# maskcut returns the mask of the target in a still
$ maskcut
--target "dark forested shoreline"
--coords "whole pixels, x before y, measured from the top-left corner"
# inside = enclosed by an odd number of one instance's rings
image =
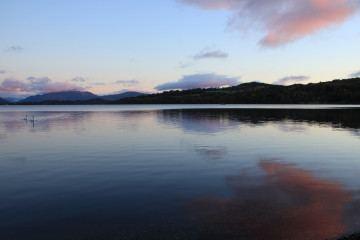
[[[120,104],[360,104],[360,78],[352,78],[354,79],[336,80],[330,82],[312,83],[306,85],[300,84],[296,84],[289,86],[274,85],[255,82],[241,84],[237,86],[225,88],[219,88],[197,89],[178,91],[167,91],[162,93],[131,98],[127,98],[114,102]]]

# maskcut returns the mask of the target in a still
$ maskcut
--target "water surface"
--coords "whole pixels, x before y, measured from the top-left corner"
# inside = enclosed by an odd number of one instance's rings
[[[292,105],[139,105],[135,106],[0,106],[0,239],[327,239],[335,239],[340,236],[360,230],[359,178],[360,174],[360,106]],[[35,116],[35,122],[23,121],[24,115]]]

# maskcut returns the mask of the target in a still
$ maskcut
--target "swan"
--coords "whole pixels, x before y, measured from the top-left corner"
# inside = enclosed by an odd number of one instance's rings
[[[30,122],[35,122],[34,116],[33,115],[31,120],[30,118]]]
[[[25,115],[25,116],[24,120],[27,121],[28,120],[27,116],[29,115]]]

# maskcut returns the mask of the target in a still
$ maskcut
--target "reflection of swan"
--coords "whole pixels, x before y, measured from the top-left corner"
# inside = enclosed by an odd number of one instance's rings
[[[27,121],[28,120],[27,117],[29,115],[25,115],[25,116],[24,120]]]

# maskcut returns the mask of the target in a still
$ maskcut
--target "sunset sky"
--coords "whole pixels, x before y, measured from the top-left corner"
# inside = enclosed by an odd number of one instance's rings
[[[327,81],[360,76],[360,0],[160,0],[148,1],[138,0],[126,1],[105,0],[101,1],[87,0],[65,0],[59,1],[37,0],[0,0],[0,97],[27,95],[73,89],[90,91],[96,94],[111,94],[131,90],[146,92],[154,92],[173,89],[182,89],[236,85],[240,83],[256,81],[278,84],[285,84]]]

